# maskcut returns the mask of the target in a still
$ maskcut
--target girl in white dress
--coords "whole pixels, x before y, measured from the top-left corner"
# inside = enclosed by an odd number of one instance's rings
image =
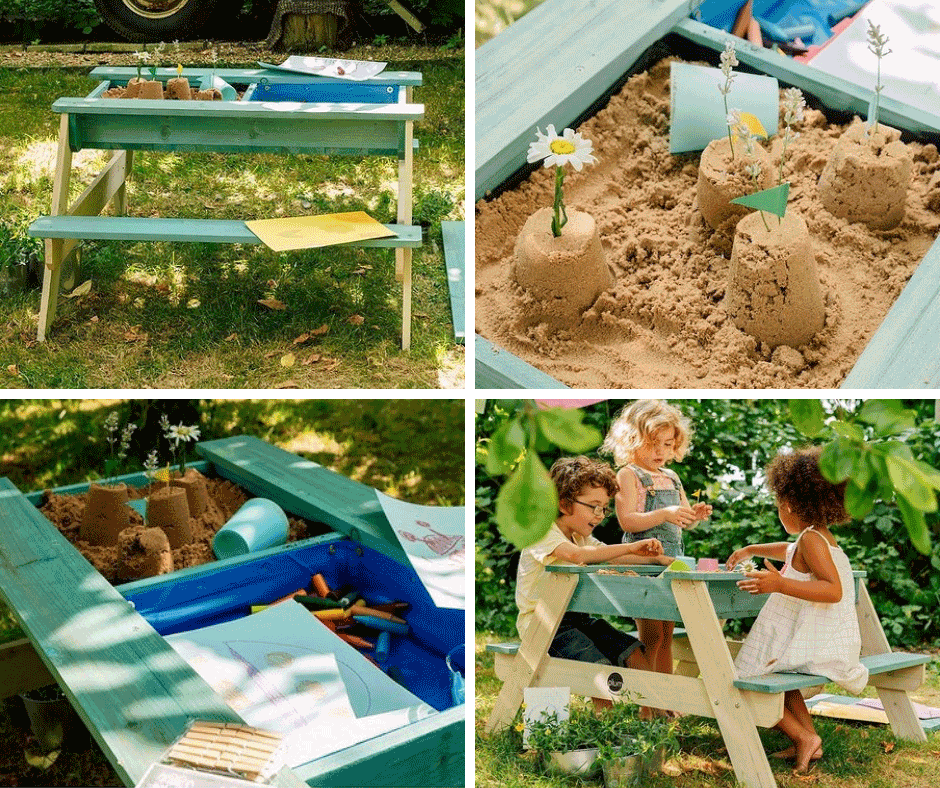
[[[788,534],[798,534],[796,541],[751,545],[734,551],[726,562],[729,569],[749,558],[763,557],[766,569],[747,572],[737,586],[753,594],[771,594],[756,620],[734,663],[740,677],[791,671],[824,676],[856,694],[867,684],[868,670],[859,662],[861,641],[856,611],[852,568],[828,527],[851,519],[844,507],[845,483],[831,484],[819,471],[819,447],[778,455],[767,468],[768,485],[776,496],[779,518]],[[777,726],[793,743],[793,747],[775,755],[796,758],[796,772],[806,772],[810,762],[822,756],[822,746],[800,691],[786,691],[784,717]],[[765,559],[785,561],[782,573]]]

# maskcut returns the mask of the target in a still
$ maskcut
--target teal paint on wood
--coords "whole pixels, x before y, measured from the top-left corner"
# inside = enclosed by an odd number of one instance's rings
[[[195,718],[240,721],[236,715],[130,605],[6,479],[0,479],[0,495],[6,517],[0,533],[0,593],[17,618],[44,663],[61,687],[126,785],[134,786],[148,768],[182,732],[188,720]],[[18,563],[18,558],[42,551],[52,553],[25,563]]]
[[[240,436],[197,444],[197,452],[214,465],[220,475],[238,483],[256,495],[274,499],[287,511],[304,518],[325,523],[335,530],[405,564],[410,565],[384,513],[373,488],[338,474],[312,461],[303,459],[252,436]]]
[[[192,83],[214,74],[230,84],[238,84],[245,85],[265,79],[270,83],[325,82],[341,84],[349,84],[348,80],[328,77],[308,76],[279,69],[255,68],[257,69],[192,67],[184,66],[181,75]],[[369,84],[387,84],[413,86],[420,86],[422,82],[422,74],[418,72],[392,71],[385,71],[363,82]],[[137,67],[115,66],[98,66],[89,73],[92,78],[123,84],[137,76]],[[177,76],[177,68],[157,68],[156,77],[164,82]],[[144,72],[149,76],[149,69]]]
[[[465,223],[461,221],[457,222],[445,221],[441,223],[443,240],[445,264],[447,276],[453,325],[456,340],[462,344],[465,340],[465,292],[466,288],[465,269]]]
[[[260,239],[240,220],[185,219],[101,216],[63,216],[38,217],[28,228],[29,236],[45,238],[70,238],[107,240],[197,242],[220,243],[260,244]],[[366,247],[421,247],[421,226],[384,225],[390,230],[396,233],[396,237],[364,240],[340,245]]]
[[[479,335],[474,336],[475,369],[475,386],[479,389],[548,389],[569,388],[562,383]]]
[[[416,722],[382,737],[383,749],[378,754],[373,742],[367,741],[294,769],[295,773],[310,786],[464,786],[466,706],[461,705]]]
[[[843,383],[841,388],[940,388],[940,238],[929,250]]]
[[[764,675],[734,680],[735,686],[741,689],[764,693],[775,693],[826,684],[830,681],[827,677],[797,673],[773,673]],[[862,656],[860,662],[868,668],[870,675],[877,675],[896,670],[902,670],[930,663],[932,656],[924,654],[911,654],[899,652]]]
[[[525,164],[527,147],[535,138],[535,128],[554,124],[558,132],[575,121],[628,69],[644,49],[669,32],[677,20],[690,13],[688,0],[661,0],[657,2],[626,3],[619,0],[547,0],[476,51],[475,113],[476,127],[475,199],[481,198]]]

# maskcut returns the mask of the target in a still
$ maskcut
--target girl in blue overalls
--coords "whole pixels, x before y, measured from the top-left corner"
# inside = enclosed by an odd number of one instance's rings
[[[619,488],[615,501],[617,517],[624,534],[623,541],[629,542],[653,537],[660,540],[665,555],[676,556],[683,554],[682,532],[711,515],[712,507],[704,502],[690,506],[678,476],[663,466],[670,462],[683,459],[689,449],[690,423],[676,408],[660,400],[639,400],[624,408],[612,424],[601,450],[613,455],[619,469],[617,477]],[[672,638],[674,622],[637,619],[640,640],[644,645],[648,661],[655,672],[673,673]]]

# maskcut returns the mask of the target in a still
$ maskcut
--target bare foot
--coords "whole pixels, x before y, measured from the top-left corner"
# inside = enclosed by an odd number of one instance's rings
[[[783,750],[773,753],[771,757],[779,759],[794,759],[796,755],[795,747],[791,746]],[[823,752],[822,747],[819,747],[811,757],[812,762],[813,761],[821,759]]]
[[[795,746],[796,752],[796,764],[794,770],[795,774],[807,773],[812,756],[821,746],[822,742],[818,735],[813,734],[796,742]]]

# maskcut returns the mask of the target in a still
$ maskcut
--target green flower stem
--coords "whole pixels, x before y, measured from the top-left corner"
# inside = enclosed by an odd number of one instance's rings
[[[770,229],[763,211],[759,211],[761,217],[764,224],[765,228],[770,233]]]
[[[555,172],[554,214],[552,224],[552,232],[555,237],[560,237],[562,229],[568,220],[563,200],[563,184],[565,173],[564,168],[556,165]]]
[[[728,130],[728,134],[729,144],[731,155],[732,161],[734,161],[734,152],[732,135],[731,128],[730,124],[727,125]],[[723,97],[725,112],[726,120],[729,114],[728,106],[727,101],[727,94],[725,93]]]

